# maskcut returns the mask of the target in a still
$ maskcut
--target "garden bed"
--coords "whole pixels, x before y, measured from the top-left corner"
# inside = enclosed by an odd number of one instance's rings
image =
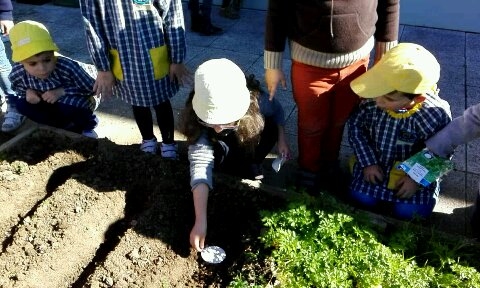
[[[283,284],[287,287],[330,287],[334,285],[353,287],[373,285],[408,287],[407,283],[421,283],[425,285],[450,285],[455,282],[458,287],[480,283],[479,265],[480,247],[477,242],[351,208],[325,193],[312,197],[286,189],[244,181],[223,175],[215,179],[215,188],[210,194],[207,244],[221,246],[226,252],[227,258],[220,264],[206,264],[190,246],[187,239],[194,220],[192,199],[189,184],[189,169],[185,143],[179,142],[180,158],[177,162],[140,152],[138,145],[118,145],[107,139],[95,140],[61,130],[36,126],[21,133],[0,147],[0,231],[2,246],[0,253],[0,287],[262,287]],[[286,165],[281,171],[288,173]]]
[[[282,199],[270,195],[246,183],[227,177],[216,179],[216,186],[209,199],[209,232],[206,244],[221,246],[228,256],[220,265],[207,264],[190,247],[188,240],[194,218],[186,153],[181,153],[180,161],[170,161],[140,152],[138,145],[118,145],[106,139],[94,140],[59,130],[39,128],[7,142],[1,152],[0,177],[0,231],[2,246],[0,257],[0,287],[225,287],[240,271],[252,269],[269,273],[268,264],[256,261],[249,263],[248,252],[262,250],[258,238],[262,226],[258,212],[263,209],[272,209],[283,203]],[[180,143],[180,150],[186,152],[185,143]]]

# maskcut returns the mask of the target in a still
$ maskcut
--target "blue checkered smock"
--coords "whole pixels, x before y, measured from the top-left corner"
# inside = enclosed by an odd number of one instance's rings
[[[179,88],[178,83],[172,83],[168,75],[170,63],[184,63],[186,53],[185,32],[182,5],[181,0],[81,0],[80,5],[85,24],[88,48],[93,61],[99,71],[112,71],[117,80],[113,93],[128,103],[137,106],[150,107],[164,102],[176,94]]]
[[[40,92],[44,92],[62,87],[66,94],[60,97],[57,102],[76,107],[88,109],[94,111],[100,102],[100,98],[95,96],[93,89],[94,84],[97,74],[96,70],[94,66],[77,61],[58,54],[56,61],[55,69],[47,79],[40,79],[27,73],[22,64],[18,63],[14,63],[9,78],[12,84],[12,88],[16,93],[18,98],[26,98],[26,89],[32,89]]]
[[[387,188],[388,176],[395,162],[405,160],[425,147],[424,142],[451,121],[451,113],[449,104],[437,96],[429,95],[418,111],[407,117],[393,117],[383,110],[377,107],[373,99],[364,100],[348,121],[348,138],[357,160],[354,166],[350,189],[382,200],[415,204],[427,204],[433,199],[437,199],[439,190],[438,183],[434,183],[426,188],[421,188],[409,199],[399,199],[394,196],[395,191]],[[363,181],[363,167],[378,164],[384,170],[384,182],[376,185]]]

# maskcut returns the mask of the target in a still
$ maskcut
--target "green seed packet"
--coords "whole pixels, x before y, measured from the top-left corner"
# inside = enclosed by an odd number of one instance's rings
[[[421,151],[415,154],[406,160],[399,164],[398,168],[404,171],[415,181],[421,185],[425,187],[429,186],[432,183],[439,179],[444,175],[451,171],[454,167],[453,162],[449,159],[444,158],[437,156],[426,148]]]

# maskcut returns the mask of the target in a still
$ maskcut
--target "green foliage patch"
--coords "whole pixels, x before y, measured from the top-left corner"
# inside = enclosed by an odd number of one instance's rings
[[[432,231],[426,233],[417,226],[410,223],[396,227],[381,228],[373,223],[366,213],[354,212],[350,207],[325,194],[315,198],[305,195],[293,198],[286,209],[281,211],[262,211],[261,215],[266,229],[260,239],[266,247],[271,249],[271,255],[276,277],[281,287],[480,287],[480,248],[476,243],[466,240],[450,239]]]

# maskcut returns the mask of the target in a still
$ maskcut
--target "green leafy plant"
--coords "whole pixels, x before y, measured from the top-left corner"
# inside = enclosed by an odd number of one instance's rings
[[[268,247],[272,249],[271,258],[275,264],[276,276],[283,287],[480,287],[478,264],[480,249],[472,243],[463,243],[457,239],[449,239],[432,233],[426,233],[417,226],[409,224],[384,229],[374,224],[366,214],[355,212],[350,208],[327,194],[314,198],[304,195],[292,199],[287,209],[280,211],[261,211],[262,217],[266,229],[260,240]]]

